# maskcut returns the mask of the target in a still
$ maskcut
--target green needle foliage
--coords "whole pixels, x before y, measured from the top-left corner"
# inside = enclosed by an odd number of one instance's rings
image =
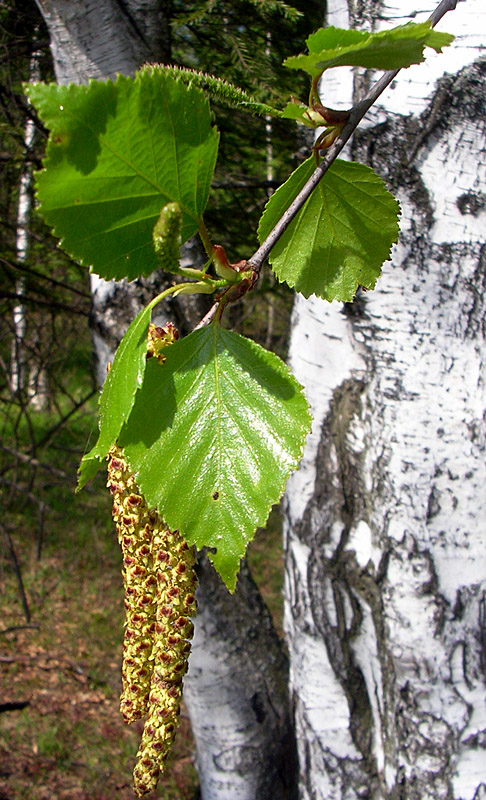
[[[318,27],[322,19],[322,4],[313,0],[293,0],[292,4],[271,0],[205,0],[194,3],[175,3],[173,18],[173,58],[175,63],[224,78],[259,101],[276,105],[283,102],[290,93],[297,93],[306,86],[300,78],[288,72],[282,64],[285,57],[299,52],[300,44],[311,31]]]
[[[223,99],[216,97],[207,80],[198,85],[209,95],[221,137],[219,155],[212,192],[205,217],[217,241],[224,245],[235,261],[247,255],[248,247],[255,245],[258,220],[271,191],[288,176],[289,163],[295,164],[295,153],[308,144],[306,132],[282,122],[274,114],[285,106],[289,96],[307,96],[307,77],[303,72],[288,70],[283,65],[284,58],[300,52],[307,36],[322,24],[322,2],[318,0],[293,0],[286,4],[269,0],[204,0],[200,2],[174,4],[172,55],[175,64],[209,74],[230,83],[255,103],[270,106],[270,126],[261,112],[256,116],[259,106],[243,107],[244,100],[235,107],[229,107]]]

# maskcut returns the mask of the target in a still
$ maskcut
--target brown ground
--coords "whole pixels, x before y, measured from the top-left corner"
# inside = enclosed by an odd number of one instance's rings
[[[131,776],[143,724],[123,725],[118,708],[118,699],[121,687],[120,670],[123,623],[123,592],[120,571],[120,554],[107,509],[85,510],[79,503],[77,525],[69,531],[54,531],[40,561],[36,560],[30,534],[18,530],[14,538],[31,612],[30,628],[26,622],[14,573],[7,557],[0,559],[0,703],[28,702],[25,708],[0,713],[0,800],[134,800]],[[196,800],[198,793],[197,775],[194,766],[194,749],[188,721],[183,711],[181,724],[168,767],[155,792],[145,797],[167,800]],[[274,515],[269,530],[258,538],[252,552],[253,571],[260,580],[277,620],[280,614],[281,557],[278,515]]]
[[[30,547],[18,534],[16,544],[32,615],[31,627],[18,628],[26,623],[14,574],[7,560],[0,562],[0,703],[27,702],[25,709],[0,712],[0,800],[133,800],[135,796],[131,787],[131,774],[143,724],[124,726],[118,710],[118,699],[121,687],[120,669],[123,622],[123,601],[119,554],[108,522],[102,537],[92,540],[88,557],[77,550],[56,548],[55,553],[46,553],[40,562],[25,563],[31,558]],[[194,800],[197,796],[197,778],[193,763],[193,745],[188,722],[184,715],[166,775],[160,780],[157,791],[145,797],[169,800]]]

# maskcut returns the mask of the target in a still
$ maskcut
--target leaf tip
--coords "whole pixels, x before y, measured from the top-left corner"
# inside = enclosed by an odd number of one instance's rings
[[[227,560],[223,563],[218,557],[217,553],[208,552],[209,558],[213,566],[218,573],[228,590],[233,595],[236,589],[238,576],[240,568],[241,559],[239,558],[230,565]]]
[[[82,459],[78,471],[78,480],[75,492],[77,494],[85,487],[87,483],[93,479],[101,466],[102,460],[99,455],[95,455],[91,452],[82,457]]]

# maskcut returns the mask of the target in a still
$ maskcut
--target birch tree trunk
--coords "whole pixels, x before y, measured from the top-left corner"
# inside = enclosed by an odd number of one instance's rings
[[[12,318],[14,334],[11,347],[10,388],[13,395],[23,392],[25,381],[25,365],[24,342],[27,324],[25,307],[20,298],[13,310]],[[31,209],[31,197],[32,165],[27,159],[20,174],[17,210],[16,256],[19,263],[24,263],[27,259],[29,247],[29,238],[28,227]],[[34,141],[35,131],[35,125],[32,119],[28,118],[25,125],[24,138],[24,152],[27,157]],[[35,53],[31,59],[30,68],[31,79],[35,80],[39,78],[38,61],[38,53]],[[25,279],[21,277],[16,280],[15,291],[18,297],[22,298],[25,293]]]
[[[285,624],[290,654],[290,673],[300,765],[300,797],[306,800],[393,800],[483,800],[486,796],[486,370],[484,362],[486,189],[485,120],[486,62],[480,58],[486,29],[486,10],[480,0],[469,0],[444,18],[439,27],[458,35],[449,51],[399,75],[354,141],[352,157],[369,162],[387,179],[403,204],[401,240],[376,289],[343,306],[314,299],[296,301],[293,315],[290,362],[314,406],[315,422],[301,471],[291,478],[286,497],[286,593]],[[418,22],[432,9],[422,0],[413,5],[329,1],[328,24],[378,29],[406,21],[413,9]],[[349,107],[353,84],[345,72],[341,82],[322,87],[325,105]],[[369,75],[355,77],[354,89],[367,84]]]
[[[202,800],[254,800],[258,797],[290,800],[295,796],[294,743],[288,706],[288,663],[282,643],[275,634],[270,616],[247,570],[243,568],[235,596],[230,596],[208,562],[203,557],[199,565],[198,615],[189,672],[186,678],[184,697],[190,715],[195,738]],[[114,77],[117,72],[131,74],[145,61],[170,62],[168,4],[162,0],[83,0],[37,0],[49,31],[56,76],[60,83],[77,82]],[[106,367],[126,329],[141,307],[162,290],[165,278],[158,272],[144,280],[109,282],[92,276],[92,321],[100,385],[106,374]],[[159,325],[171,320],[183,334],[192,329],[207,309],[207,299],[204,295],[186,296],[158,305],[155,320]],[[202,267],[201,251],[193,240],[184,248],[182,266]]]

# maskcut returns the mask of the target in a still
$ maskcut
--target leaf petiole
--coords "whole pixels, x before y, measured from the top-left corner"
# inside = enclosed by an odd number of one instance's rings
[[[180,294],[205,293],[209,294],[214,293],[217,289],[228,286],[228,281],[224,280],[217,280],[207,279],[196,282],[185,284],[181,284],[175,288],[174,296],[178,296]]]
[[[205,277],[198,281],[187,283],[173,285],[157,296],[148,304],[147,308],[152,309],[160,302],[167,297],[171,295],[175,297],[181,294],[204,293],[210,294],[229,285],[227,280],[215,280],[208,277],[204,273],[197,270],[190,271]]]
[[[206,271],[211,262],[210,263],[210,259],[205,265],[203,269],[201,270],[193,268],[187,268],[181,267],[178,272],[178,274],[184,277],[195,280],[203,280],[208,277]]]

